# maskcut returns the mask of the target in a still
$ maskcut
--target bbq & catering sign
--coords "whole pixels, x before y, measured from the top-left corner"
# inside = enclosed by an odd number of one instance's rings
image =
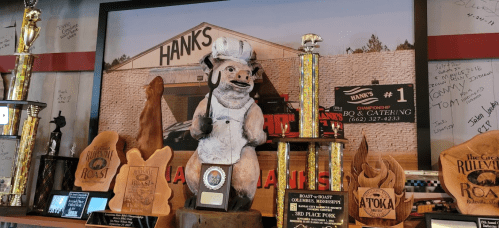
[[[413,84],[395,84],[393,85],[375,85],[361,86],[335,87],[335,106],[343,107],[343,119],[344,123],[364,123],[397,122],[415,122],[414,93],[414,89]]]

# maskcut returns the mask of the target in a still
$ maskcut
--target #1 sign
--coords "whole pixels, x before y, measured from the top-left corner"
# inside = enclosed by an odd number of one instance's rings
[[[413,84],[395,84],[393,85],[373,85],[361,86],[335,87],[335,106],[343,107],[343,123],[365,123],[396,122],[415,122],[414,93]]]

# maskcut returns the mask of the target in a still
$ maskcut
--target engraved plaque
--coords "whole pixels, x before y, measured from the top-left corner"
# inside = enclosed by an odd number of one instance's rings
[[[130,166],[128,176],[127,184],[123,201],[122,212],[128,212],[152,213],[154,199],[159,168],[158,167],[136,166]]]
[[[9,194],[11,189],[11,183],[14,165],[14,160],[17,148],[18,142],[17,138],[13,140],[9,139],[4,140],[0,140],[0,194]]]
[[[227,211],[229,198],[230,188],[230,183],[232,171],[232,165],[208,164],[202,164],[201,171],[199,187],[199,193],[197,197],[196,209],[209,209],[222,210]]]
[[[82,191],[100,191],[105,192],[109,190],[110,184],[114,177],[121,162],[118,156],[117,147],[119,137],[117,133],[112,131],[105,131],[96,136],[89,146],[80,154],[80,158],[75,176],[75,185],[82,187]]]
[[[167,202],[171,195],[171,191],[165,178],[166,167],[172,155],[172,151],[168,146],[155,151],[147,161],[142,158],[141,153],[136,147],[127,152],[127,159],[128,163],[122,166],[116,178],[116,183],[114,187],[115,196],[109,201],[109,206],[112,211],[129,213],[146,214],[151,214],[168,215],[170,211],[170,207]]]

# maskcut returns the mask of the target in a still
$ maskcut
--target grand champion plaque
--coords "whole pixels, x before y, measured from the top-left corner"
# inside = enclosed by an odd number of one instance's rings
[[[152,208],[155,194],[157,179],[159,168],[157,167],[150,167],[130,166],[129,168],[128,179],[123,200],[122,212],[129,212],[152,213]]]
[[[348,192],[316,191],[318,190],[286,190],[285,200],[284,223],[284,228],[306,227],[311,228],[317,227],[318,228],[328,227],[347,228],[348,226]]]
[[[232,173],[232,165],[208,164],[203,164],[201,168],[201,172],[199,184],[199,192],[197,198],[196,209],[211,209],[227,211],[228,207]]]
[[[168,215],[170,212],[170,207],[167,202],[171,195],[171,190],[168,186],[165,175],[166,167],[172,155],[172,150],[168,147],[164,147],[163,149],[159,149],[154,152],[147,161],[144,161],[139,150],[134,148],[127,152],[127,159],[128,163],[122,166],[119,173],[116,178],[116,183],[114,187],[115,196],[111,199],[109,206],[112,211],[117,212],[132,213],[140,215]]]

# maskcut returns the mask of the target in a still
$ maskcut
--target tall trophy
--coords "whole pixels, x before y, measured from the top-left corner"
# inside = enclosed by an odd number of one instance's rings
[[[40,20],[41,11],[35,8],[36,1],[29,1],[25,0],[25,6],[19,41],[17,49],[15,66],[6,101],[2,103],[8,104],[8,122],[4,126],[2,134],[3,136],[17,137],[21,113],[22,109],[27,107],[28,116],[24,123],[16,156],[15,156],[13,172],[8,203],[12,207],[21,207],[21,197],[24,193],[26,186],[32,153],[34,146],[37,129],[39,121],[38,112],[47,104],[26,101],[28,94],[32,72],[34,57],[29,51],[34,42],[40,33],[40,28],[36,25]]]
[[[319,124],[319,54],[312,51],[319,47],[318,43],[323,41],[319,35],[311,33],[302,36],[301,44],[303,53],[299,54],[300,66],[300,78],[299,82],[300,90],[299,138],[285,138],[287,126],[282,126],[283,137],[272,140],[278,143],[277,188],[277,227],[298,227],[302,226],[311,227],[339,227],[346,227],[348,223],[348,200],[348,195],[342,191],[343,170],[342,165],[343,145],[348,141],[344,139],[337,139],[337,134],[329,138],[320,138]],[[290,143],[308,143],[306,166],[307,177],[306,186],[307,190],[289,190],[289,165]],[[327,187],[328,191],[318,191],[319,187],[318,178],[319,168],[318,155],[320,144],[328,143],[329,148],[329,182]],[[316,221],[306,214],[313,214],[313,211],[306,211],[310,208],[322,208],[336,218],[325,221]],[[335,199],[325,203],[314,205],[315,200],[324,198]],[[338,128],[333,122],[331,128],[336,132]],[[338,202],[338,205],[328,205],[329,202]],[[300,197],[311,197],[306,199]]]

